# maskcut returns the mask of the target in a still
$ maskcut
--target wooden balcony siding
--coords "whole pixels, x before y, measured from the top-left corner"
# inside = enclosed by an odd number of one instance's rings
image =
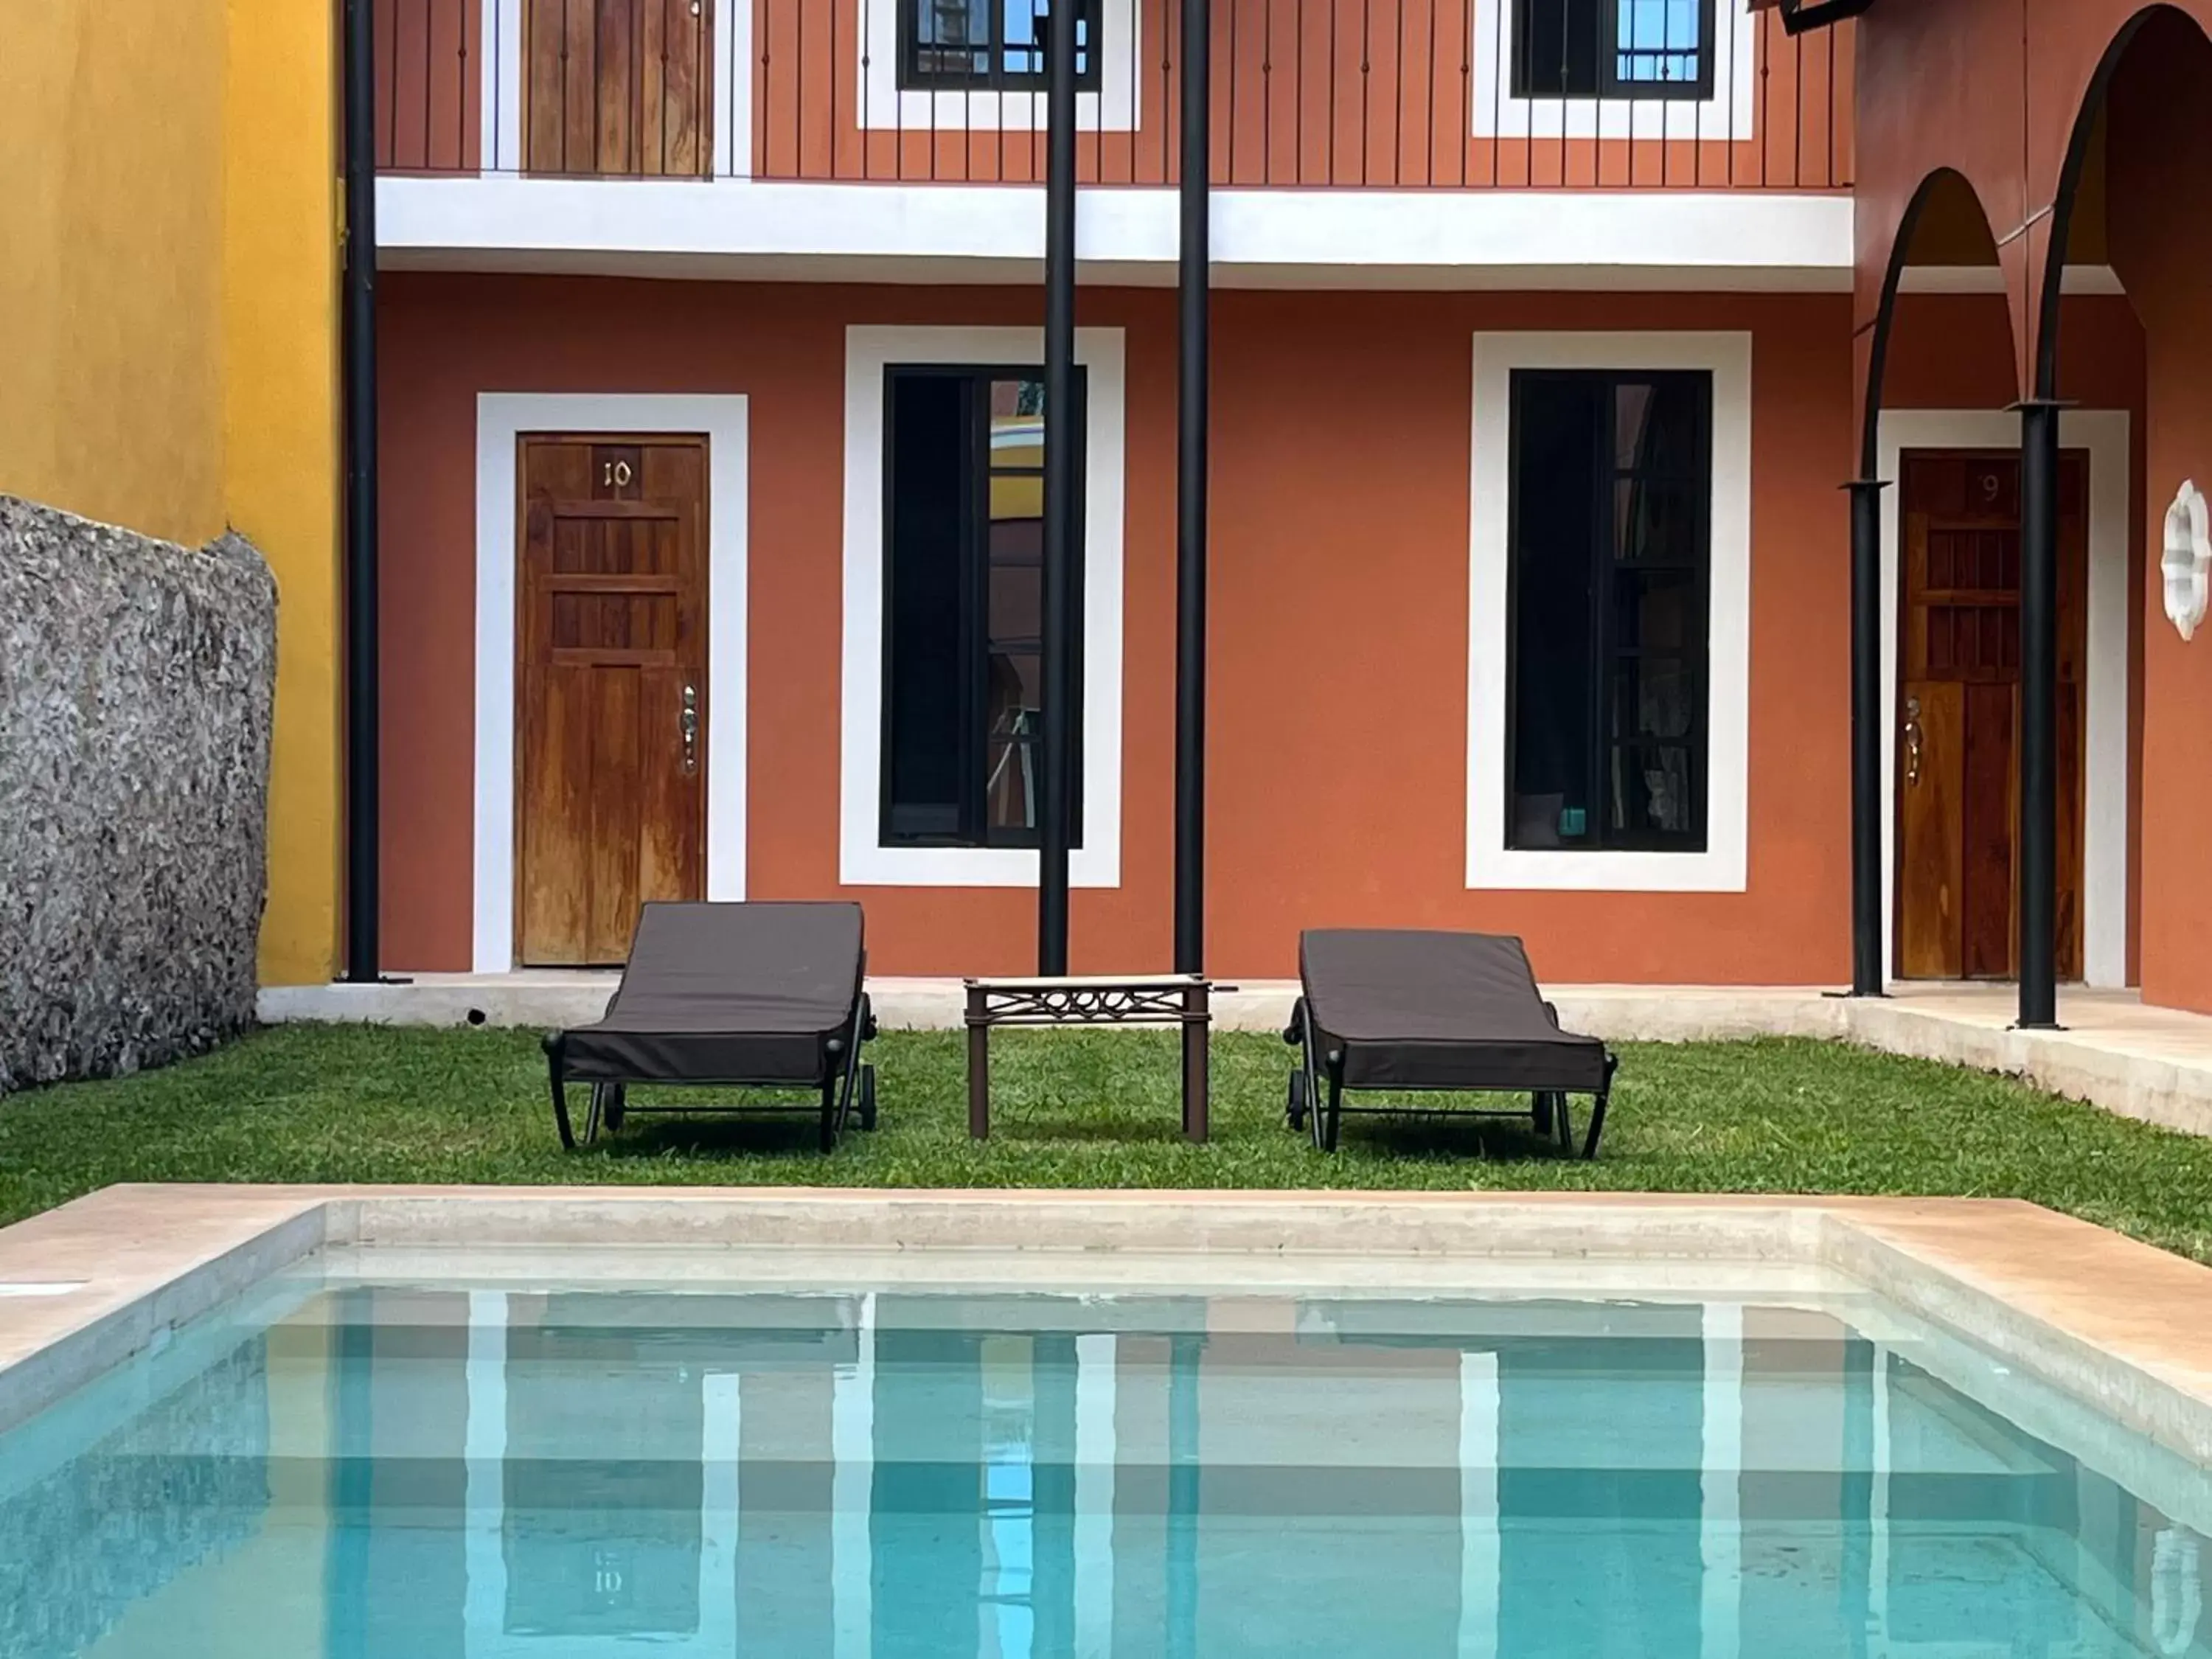
[[[899,89],[896,0],[378,0],[379,166],[393,173],[505,173],[619,178],[733,177],[790,181],[1038,184],[1046,163],[1042,92]],[[1717,18],[1711,96],[1512,97],[1510,0],[1213,0],[1212,178],[1217,186],[1241,188],[1848,191],[1852,182],[1853,31],[1848,27],[1791,38],[1775,11]],[[1164,187],[1178,183],[1181,0],[1093,0],[1103,12],[1097,88],[1082,94],[1078,171],[1085,185]]]

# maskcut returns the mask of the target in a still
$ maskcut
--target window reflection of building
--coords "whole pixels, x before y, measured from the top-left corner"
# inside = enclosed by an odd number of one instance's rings
[[[2158,1648],[2186,1617],[2185,1529],[2068,1452],[2021,1431],[1929,1353],[1869,1340],[1825,1312],[1735,1304],[1431,1304],[1255,1298],[1085,1304],[1054,1298],[447,1296],[445,1304],[385,1294],[343,1339],[332,1430],[356,1548],[333,1548],[330,1596],[357,1655],[424,1659],[579,1659],[619,1647],[618,1612],[660,1653],[807,1652],[855,1659],[1048,1654],[1448,1651],[1494,1659],[1553,1652],[1908,1659],[2062,1659]],[[611,1612],[603,1559],[564,1553],[560,1511],[595,1539],[624,1543],[638,1593]],[[531,1460],[558,1462],[583,1490],[546,1497]],[[594,1428],[627,1413],[665,1425],[618,1439]],[[2002,1564],[1972,1596],[1959,1592],[1962,1561]],[[684,1466],[681,1480],[605,1471],[642,1460]]]
[[[836,1640],[838,1655],[866,1655],[868,1419],[862,1411],[855,1433],[854,1381],[871,1375],[866,1306],[860,1298],[617,1295],[525,1296],[480,1291],[471,1296],[467,1366],[465,1651],[470,1659],[603,1650],[607,1644],[648,1640],[657,1654],[730,1654],[741,1634],[805,1646],[854,1627],[848,1598],[860,1596],[859,1640]],[[748,1570],[793,1566],[823,1577],[819,1595],[787,1581],[747,1584]],[[753,1500],[778,1510],[749,1529],[744,1473],[748,1444],[757,1448]],[[811,1504],[793,1485],[793,1472],[821,1467],[831,1476]],[[858,1474],[860,1548],[840,1514]],[[752,1387],[755,1423],[744,1413],[747,1381]],[[776,1386],[788,1376],[799,1412]],[[818,1443],[805,1443],[821,1417]]]

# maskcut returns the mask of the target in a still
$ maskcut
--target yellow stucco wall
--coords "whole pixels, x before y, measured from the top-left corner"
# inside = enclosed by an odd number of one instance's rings
[[[263,549],[280,586],[279,681],[270,834],[270,900],[262,933],[263,978],[275,983],[327,979],[337,957],[341,779],[338,769],[336,95],[332,7],[318,0],[41,0],[7,9],[0,82],[0,489],[191,544],[234,525]]]
[[[269,899],[260,940],[264,982],[311,983],[331,977],[341,934],[343,778],[340,735],[343,667],[339,642],[338,226],[335,8],[323,0],[229,0],[223,255],[227,366],[223,416],[225,498],[229,521],[269,557],[279,590],[278,681],[269,823]]]
[[[0,489],[166,538],[197,543],[222,528],[222,131],[226,33],[219,0],[61,1],[7,7],[0,72]]]

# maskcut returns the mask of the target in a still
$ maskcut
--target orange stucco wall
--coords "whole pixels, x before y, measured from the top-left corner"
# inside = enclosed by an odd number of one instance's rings
[[[2212,266],[2212,225],[2178,205],[2197,199],[2212,177],[2212,139],[2200,117],[2212,83],[2212,50],[2194,24],[2174,15],[2148,27],[2118,70],[2112,92],[2112,235],[2114,262],[2144,327],[2147,364],[2146,468],[2142,492],[2153,540],[2141,587],[2145,620],[2142,839],[2144,891],[2142,979],[2147,1000],[2212,1013],[2212,892],[2203,879],[2206,825],[2212,823],[2212,636],[2185,643],[2166,617],[2157,560],[2164,509],[2186,477],[2212,488],[2212,310],[2204,301],[2204,271]]]
[[[1837,486],[1851,450],[1848,302],[1844,297],[1226,294],[1215,303],[1210,963],[1225,975],[1287,974],[1300,927],[1335,922],[1479,927],[1526,934],[1540,970],[1557,979],[1808,982],[1847,972],[1846,516]],[[1754,337],[1750,890],[1741,895],[1474,893],[1463,886],[1472,334],[1481,329],[1750,329]],[[1036,294],[392,274],[383,287],[386,958],[394,969],[465,967],[471,933],[475,400],[479,391],[741,391],[751,399],[748,889],[755,897],[836,895],[844,328],[851,323],[1036,324]],[[1076,893],[1072,922],[1079,969],[1163,968],[1170,947],[1173,615],[1174,297],[1164,291],[1085,293],[1081,320],[1126,330],[1128,386],[1123,869],[1119,890]],[[1034,959],[1032,891],[866,888],[872,967],[890,974],[1018,969]]]

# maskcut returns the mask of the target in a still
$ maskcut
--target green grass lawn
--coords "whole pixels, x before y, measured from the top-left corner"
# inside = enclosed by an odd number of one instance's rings
[[[994,1139],[979,1146],[965,1136],[963,1039],[959,1033],[888,1033],[869,1050],[879,1071],[882,1127],[850,1134],[828,1159],[816,1152],[811,1121],[634,1117],[623,1133],[572,1156],[557,1146],[534,1033],[292,1026],[267,1031],[211,1056],[126,1079],[52,1087],[0,1100],[0,1224],[113,1182],[145,1181],[900,1185],[1594,1189],[2025,1197],[2212,1262],[2212,1142],[2158,1131],[1990,1077],[1812,1042],[1630,1047],[1626,1053],[1600,1160],[1585,1164],[1538,1144],[1524,1121],[1347,1120],[1340,1153],[1321,1155],[1283,1125],[1283,1088],[1292,1051],[1264,1034],[1216,1037],[1212,1145],[1190,1147],[1178,1137],[1175,1038],[1166,1033],[1004,1033],[994,1038]]]

